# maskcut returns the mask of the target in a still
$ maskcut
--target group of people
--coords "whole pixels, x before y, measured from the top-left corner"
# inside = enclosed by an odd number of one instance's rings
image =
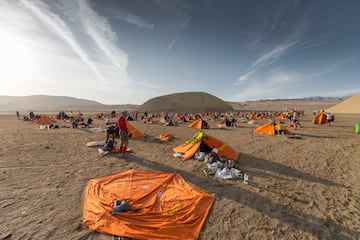
[[[294,129],[294,130],[301,127],[301,125],[299,119],[299,114],[297,110],[295,109],[292,113],[290,117],[289,118],[291,122],[290,127],[291,125]],[[284,135],[285,133],[285,127],[282,121],[279,121],[281,122],[275,123],[275,134],[278,135]]]
[[[121,112],[119,117],[117,117],[116,113],[117,112],[113,111],[106,117],[105,121],[106,125],[106,138],[105,145],[107,145],[110,140],[115,143],[116,143],[115,138],[118,133],[120,137],[119,157],[124,158],[124,159],[128,158],[126,151],[128,143],[129,133],[126,123],[127,111],[123,111]]]

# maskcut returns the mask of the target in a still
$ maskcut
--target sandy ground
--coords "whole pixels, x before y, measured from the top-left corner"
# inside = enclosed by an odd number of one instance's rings
[[[360,135],[354,133],[355,123],[360,121],[359,115],[336,114],[336,120],[331,126],[321,125],[314,125],[310,122],[313,116],[310,112],[300,119],[303,127],[292,132],[303,135],[303,139],[290,139],[285,136],[252,135],[252,130],[257,126],[245,123],[236,128],[222,129],[210,129],[205,132],[224,141],[241,152],[239,159],[235,166],[250,175],[250,184],[245,184],[240,180],[224,180],[202,174],[206,163],[195,160],[183,161],[173,157],[171,149],[192,137],[196,130],[187,127],[187,124],[167,128],[161,124],[146,124],[140,121],[133,123],[149,137],[142,139],[130,139],[130,146],[133,152],[128,160],[119,159],[115,155],[99,156],[97,149],[86,147],[86,142],[104,139],[106,133],[67,128],[42,130],[36,124],[16,119],[15,115],[0,115],[0,239],[111,239],[111,236],[81,228],[83,193],[89,179],[133,168],[161,171],[179,172],[190,184],[216,195],[216,200],[201,233],[200,239],[360,239],[360,190],[359,186],[360,174]],[[170,142],[162,142],[157,139],[161,133],[173,133],[177,138]],[[104,126],[104,121],[95,121],[95,126]],[[69,123],[58,122],[61,127]],[[210,126],[215,127],[215,123],[210,121]]]

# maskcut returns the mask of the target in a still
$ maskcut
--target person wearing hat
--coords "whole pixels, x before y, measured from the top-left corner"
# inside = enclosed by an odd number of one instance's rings
[[[127,111],[122,111],[118,120],[118,124],[120,139],[120,150],[119,157],[127,159],[129,157],[126,155],[126,151],[128,143],[128,129],[126,123],[126,121]]]

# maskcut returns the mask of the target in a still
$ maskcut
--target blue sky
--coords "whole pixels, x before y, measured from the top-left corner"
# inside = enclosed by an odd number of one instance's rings
[[[225,1],[215,0],[81,0],[26,1],[2,0],[0,4],[0,72],[1,82],[0,95],[23,96],[40,94],[66,96],[89,99],[108,104],[140,104],[153,97],[179,92],[197,91],[206,92],[228,101],[241,101],[265,99],[296,98],[315,96],[341,96],[360,93],[360,0],[229,0]]]

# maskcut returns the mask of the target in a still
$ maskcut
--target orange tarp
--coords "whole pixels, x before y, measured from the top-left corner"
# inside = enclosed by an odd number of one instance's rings
[[[137,169],[134,169],[98,178],[91,179],[88,183],[85,193],[83,215],[83,227],[100,232],[109,234],[137,239],[198,239],[200,233],[215,199],[214,195],[209,194],[193,187],[186,182],[178,173],[158,172],[153,172]],[[115,200],[126,200],[129,204],[132,210],[112,215]]]
[[[57,121],[55,119],[51,118],[44,114],[42,114],[41,113],[40,118],[38,118],[32,121],[32,123],[39,124],[48,125],[46,124],[51,124]]]
[[[265,134],[271,135],[275,135],[275,126],[274,122],[270,122],[266,123],[260,126],[253,131],[254,133]],[[286,129],[284,131],[285,134],[290,134],[290,131]]]
[[[131,134],[131,138],[141,138],[145,137],[145,134],[141,131],[139,130],[128,121],[126,121],[126,125],[128,129],[128,130]]]
[[[168,141],[176,137],[172,134],[166,133],[164,134],[160,134],[160,135],[159,139],[163,141]]]
[[[230,146],[226,144],[220,140],[214,137],[207,135],[203,132],[199,132],[194,135],[193,140],[189,140],[185,142],[185,143],[173,148],[174,153],[175,152],[182,152],[185,154],[182,156],[183,160],[187,160],[191,158],[198,150],[202,141],[211,149],[216,148],[219,150],[218,155],[222,157],[234,160],[237,160],[239,156],[239,151],[236,150]]]

